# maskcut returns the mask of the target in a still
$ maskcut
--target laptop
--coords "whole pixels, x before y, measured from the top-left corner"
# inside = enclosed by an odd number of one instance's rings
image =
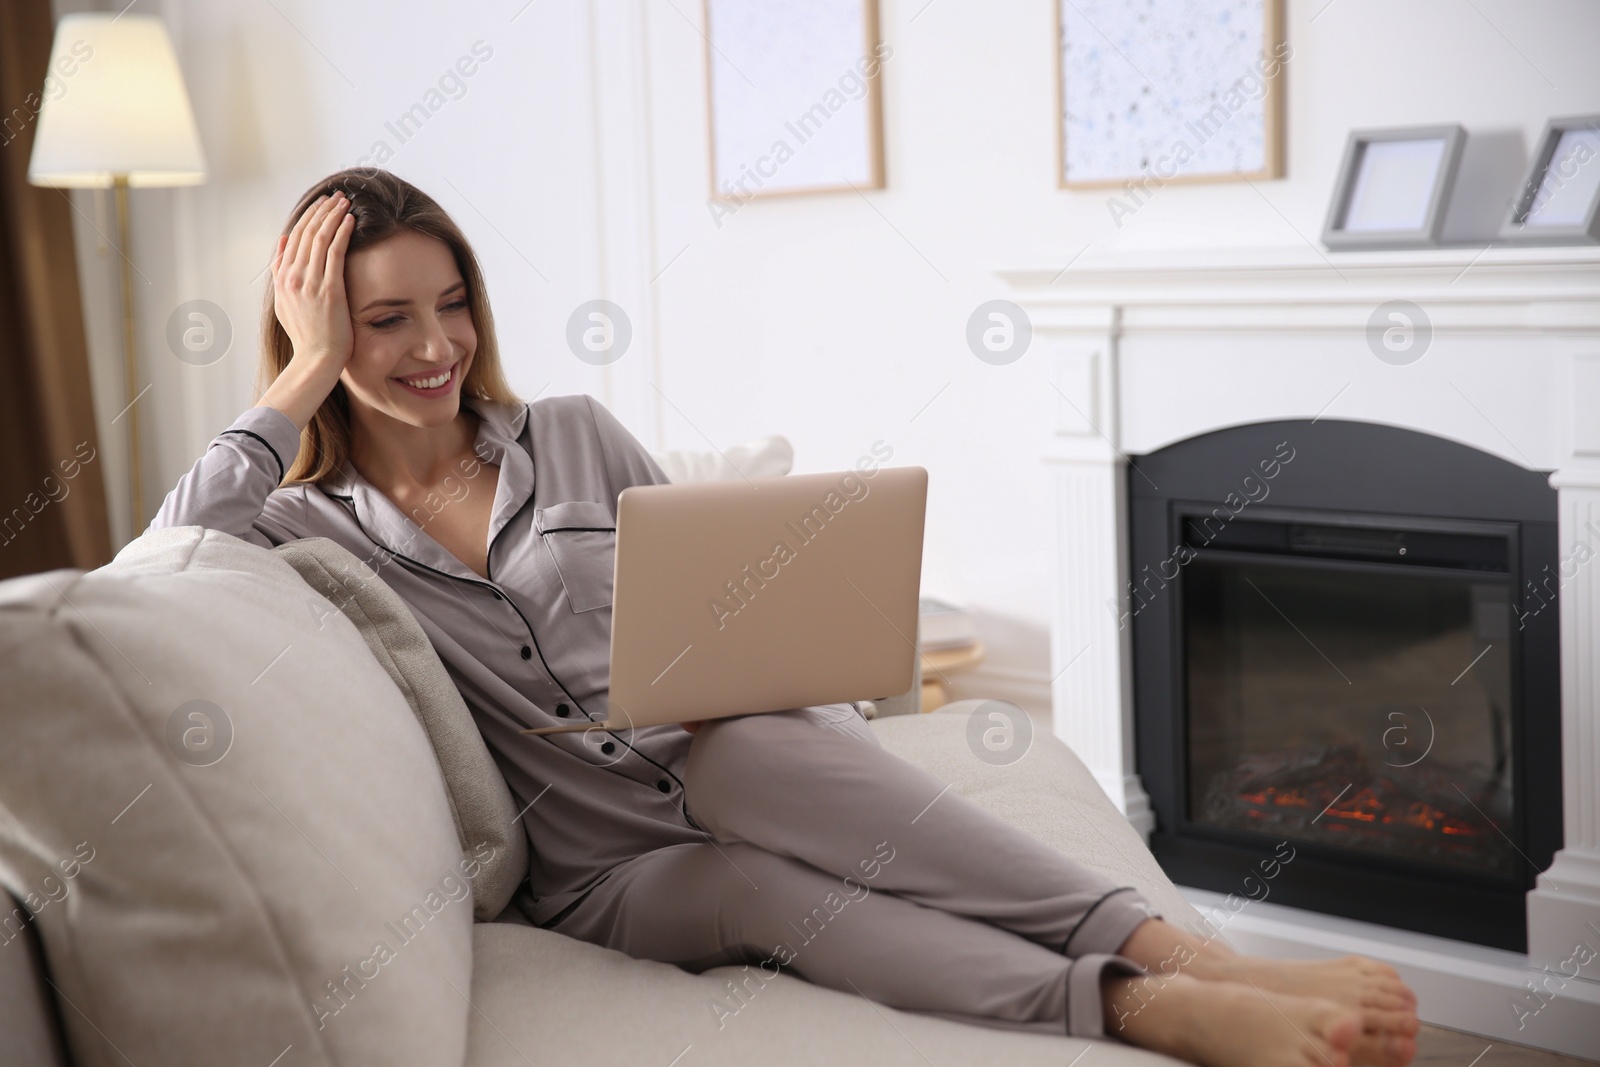
[[[603,728],[616,730],[891,696],[903,693],[914,681],[927,478],[924,467],[908,466],[702,483],[631,486],[619,494],[611,631],[609,713]],[[597,723],[585,722],[521,731],[537,734],[593,729]]]

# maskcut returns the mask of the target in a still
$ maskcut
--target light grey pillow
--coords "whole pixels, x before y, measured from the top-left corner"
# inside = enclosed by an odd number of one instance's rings
[[[0,582],[0,883],[27,906],[23,919],[39,932],[75,1065],[462,1063],[466,1053],[472,954],[471,886],[432,747],[410,708],[344,615],[319,622],[307,606],[308,588],[284,559],[229,535],[192,526],[149,530],[98,571],[58,570]]]
[[[770,435],[745,444],[714,451],[676,450],[652,454],[653,459],[672,483],[702,482],[788,475],[794,460],[793,446],[783,435]]]
[[[492,758],[466,704],[421,627],[402,599],[363,561],[330,539],[318,537],[288,542],[271,550],[292,565],[306,584],[353,623],[371,651],[398,688],[427,733],[439,763],[464,856],[483,856],[487,844],[491,860],[478,863],[478,875],[473,880],[475,918],[490,922],[505,909],[528,872],[528,840],[506,781]]]

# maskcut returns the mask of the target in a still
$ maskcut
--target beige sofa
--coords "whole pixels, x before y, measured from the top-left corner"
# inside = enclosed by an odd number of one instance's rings
[[[354,557],[321,538],[265,550],[215,531],[185,527],[148,532],[95,572],[60,570],[0,582],[0,691],[6,706],[0,756],[0,883],[19,902],[0,927],[0,1063],[101,1065],[540,1064],[1051,1064],[1075,1063],[1086,1042],[964,1024],[892,1009],[793,978],[728,967],[694,975],[528,926],[517,906],[528,848],[512,800],[447,675],[404,605]],[[1042,734],[1009,766],[980,761],[968,744],[969,700],[929,715],[878,716],[871,724],[887,747],[1024,830],[1145,893],[1170,919],[1198,930],[1201,923],[1079,760],[1055,738]],[[1173,1061],[1106,1040],[1093,1062]]]

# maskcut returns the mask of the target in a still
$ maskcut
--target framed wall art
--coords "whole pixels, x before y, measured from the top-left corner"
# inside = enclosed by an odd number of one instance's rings
[[[1277,178],[1283,175],[1284,67],[1292,52],[1283,38],[1283,0],[1054,0],[1056,32],[1057,150],[1058,188],[1077,189],[1122,186],[1131,181],[1149,187],[1173,183]]]
[[[877,0],[703,0],[711,199],[739,204],[756,196],[884,187],[880,80],[882,66],[893,55],[893,48],[880,40]]]

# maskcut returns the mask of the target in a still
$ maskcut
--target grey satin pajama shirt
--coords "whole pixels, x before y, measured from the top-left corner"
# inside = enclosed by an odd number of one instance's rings
[[[693,970],[748,962],[744,986],[763,982],[782,967],[815,983],[864,994],[885,1004],[1004,1028],[1101,1036],[1100,975],[1140,971],[1115,951],[1154,910],[1138,892],[1081,867],[945,788],[945,784],[881,748],[854,704],[823,705],[712,721],[693,735],[676,725],[526,737],[520,729],[607,717],[616,497],[628,486],[669,481],[647,451],[605,407],[583,394],[508,404],[463,396],[461,405],[479,416],[475,455],[500,469],[489,524],[488,581],[471,571],[425,532],[430,516],[452,502],[448,493],[407,515],[349,464],[319,485],[279,486],[300,447],[300,433],[287,415],[267,406],[250,407],[219,435],[166,499],[150,526],[200,525],[268,547],[303,537],[329,537],[370,565],[409,606],[456,683],[523,813],[531,848],[532,922],[582,939]]]

